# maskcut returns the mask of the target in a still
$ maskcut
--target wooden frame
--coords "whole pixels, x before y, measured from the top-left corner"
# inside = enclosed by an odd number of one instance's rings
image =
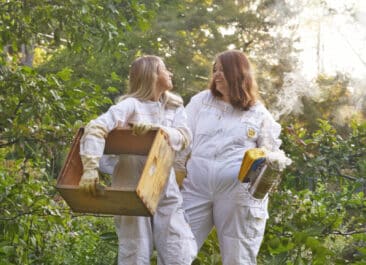
[[[104,154],[127,154],[146,155],[147,159],[138,183],[136,187],[107,187],[99,191],[95,197],[79,189],[78,184],[82,174],[82,165],[80,155],[80,140],[84,131],[81,127],[76,134],[67,158],[61,171],[58,177],[56,187],[69,206],[74,212],[139,216],[151,216],[154,214],[168,178],[171,171],[175,153],[168,143],[168,135],[161,129],[155,129],[151,130],[142,136],[134,136],[131,129],[117,128],[110,132],[107,136]]]

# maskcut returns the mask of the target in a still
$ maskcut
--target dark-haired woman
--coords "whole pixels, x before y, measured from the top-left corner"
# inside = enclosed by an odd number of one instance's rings
[[[250,64],[244,53],[236,50],[230,50],[217,55],[213,67],[213,71],[209,89],[201,92],[192,97],[186,108],[188,119],[188,123],[193,135],[192,145],[178,158],[178,171],[182,170],[185,163],[187,176],[183,182],[182,192],[184,201],[183,205],[200,249],[210,231],[215,225],[218,235],[223,264],[229,265],[240,264],[256,264],[256,259],[263,237],[268,213],[267,209],[268,201],[268,195],[263,199],[256,199],[249,193],[248,188],[249,183],[240,183],[237,178],[245,151],[251,148],[263,148],[272,154],[276,154],[278,167],[281,171],[290,161],[280,149],[281,141],[279,137],[281,128],[258,98],[257,86],[252,74]],[[187,163],[184,157],[189,157]]]

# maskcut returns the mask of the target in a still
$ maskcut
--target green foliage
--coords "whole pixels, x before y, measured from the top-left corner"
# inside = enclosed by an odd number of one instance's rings
[[[296,123],[300,124],[304,127],[311,133],[317,129],[318,125],[318,119],[328,120],[337,130],[339,134],[343,136],[348,134],[351,128],[350,124],[355,121],[360,122],[366,118],[365,113],[366,108],[361,105],[364,104],[365,98],[360,91],[365,91],[365,87],[361,83],[359,84],[351,79],[352,78],[346,74],[338,73],[333,76],[319,75],[316,81],[313,93],[308,97],[301,97],[301,103],[303,106],[303,111],[295,115],[293,114],[285,118],[292,119],[291,123]],[[351,91],[353,86],[357,87],[352,93]]]
[[[360,189],[360,185],[364,185],[365,181],[365,168],[364,164],[366,151],[365,138],[366,132],[364,124],[351,123],[347,135],[341,136],[334,127],[324,120],[319,120],[320,129],[314,132],[310,138],[307,134],[307,130],[296,126],[288,126],[284,139],[284,146],[293,157],[297,167],[294,170],[294,174],[286,176],[286,185],[300,189],[315,187],[319,181],[334,190],[336,186],[349,185],[353,186],[352,192],[355,189]]]
[[[5,159],[5,153],[1,151],[0,156],[2,162],[0,166],[0,253],[1,264],[113,264],[116,258],[116,251],[104,243],[99,235],[112,229],[113,225],[111,218],[79,217],[72,214],[67,206],[54,189],[55,181],[48,176],[45,170],[45,162],[22,159]]]
[[[286,172],[279,192],[272,194],[270,202],[270,218],[267,224],[267,229],[265,239],[261,249],[260,260],[265,264],[355,264],[366,261],[366,257],[363,251],[365,247],[364,236],[366,232],[366,213],[365,209],[366,201],[365,196],[366,184],[364,164],[366,160],[366,124],[352,124],[352,132],[346,137],[341,137],[334,128],[327,121],[319,120],[319,129],[309,137],[303,129],[291,129],[284,135],[285,147],[295,163]]]
[[[0,123],[0,130],[1,136],[0,147],[7,149],[6,159],[19,159],[24,158],[28,160],[43,159],[47,171],[51,172],[51,176],[55,177],[59,170],[60,159],[65,155],[60,147],[69,145],[71,139],[77,128],[81,126],[83,122],[100,111],[102,106],[111,104],[111,100],[105,96],[106,92],[97,85],[85,79],[71,80],[72,71],[66,68],[55,74],[39,75],[34,69],[24,66],[13,71],[5,68],[0,69],[0,90],[4,93],[0,96],[2,119]]]
[[[173,71],[176,90],[188,101],[191,95],[207,86],[211,64],[215,54],[224,50],[230,45],[245,51],[254,63],[259,85],[267,103],[274,101],[283,81],[283,75],[294,67],[292,39],[274,34],[280,25],[284,25],[298,10],[286,1],[201,1],[195,0],[175,1],[123,1],[119,0],[101,1],[12,1],[0,0],[0,49],[5,51],[0,60],[0,162],[0,264],[116,264],[117,244],[112,218],[74,215],[55,189],[55,181],[76,129],[108,108],[116,96],[125,93],[129,65],[136,56],[149,53],[162,56]],[[295,163],[285,171],[279,191],[271,196],[270,215],[264,240],[258,259],[260,264],[362,264],[366,263],[365,198],[366,154],[366,125],[362,115],[356,120],[364,123],[343,123],[342,127],[332,125],[348,110],[338,107],[352,104],[347,86],[350,80],[341,74],[334,77],[320,76],[317,81],[322,93],[320,101],[304,99],[304,113],[288,123],[283,139],[283,146]],[[219,247],[214,229],[193,264],[221,264]],[[23,66],[27,58],[34,62],[32,56],[34,47],[38,49],[35,68]],[[233,34],[223,34],[223,29],[231,29]],[[151,262],[156,265],[156,252]]]
[[[116,245],[104,239],[103,235],[114,230],[112,218],[73,215],[68,207],[55,190],[55,179],[59,171],[74,134],[78,128],[112,104],[111,96],[119,92],[115,85],[122,82],[116,73],[112,71],[98,78],[90,78],[96,71],[87,72],[97,60],[105,57],[93,55],[94,51],[108,50],[122,40],[125,33],[135,27],[143,28],[147,25],[146,20],[153,12],[145,12],[145,6],[137,1],[70,1],[27,4],[23,1],[1,1],[1,38],[0,47],[7,52],[1,61],[0,76],[0,109],[2,116],[0,123],[0,202],[0,264],[116,264],[117,250]],[[38,69],[20,65],[23,57],[28,55],[32,52],[20,53],[22,44],[29,46],[36,45],[46,51],[39,61],[44,63]],[[61,58],[61,63],[49,63],[57,58]],[[83,67],[88,60],[88,68]]]
[[[56,73],[43,75],[38,74],[36,70],[28,67],[20,67],[13,70],[3,67],[1,71],[0,79],[1,101],[0,105],[2,116],[0,134],[1,159],[0,173],[1,181],[0,240],[1,244],[0,248],[1,264],[85,264],[111,264],[115,259],[116,253],[114,248],[106,246],[99,236],[102,231],[110,231],[113,223],[109,220],[105,221],[99,219],[72,216],[69,209],[54,189],[56,177],[59,171],[66,152],[65,147],[69,146],[73,135],[78,127],[82,126],[83,122],[98,114],[103,106],[111,104],[111,100],[104,95],[109,91],[102,91],[99,86],[83,78],[71,80],[72,70],[67,67]],[[102,256],[94,256],[102,249],[105,260],[99,260]]]
[[[193,263],[191,264],[194,265],[209,264],[216,265],[220,265],[222,264],[219,246],[217,238],[217,234],[215,229],[213,229],[206,240],[204,244],[200,250],[197,257]]]
[[[128,1],[113,0],[107,1],[94,0],[92,1],[76,1],[72,0],[62,1],[39,1],[27,2],[16,0],[10,1],[0,0],[1,16],[0,32],[2,32],[0,44],[1,49],[6,45],[11,45],[14,51],[18,51],[21,44],[35,44],[60,46],[61,44],[66,45],[76,51],[87,50],[92,47],[101,49],[115,43],[115,39],[137,26],[141,29],[146,28],[148,21],[151,17],[151,13],[146,10],[146,6],[139,1],[134,0]]]
[[[248,54],[254,65],[261,85],[261,89],[266,95],[265,100],[271,103],[274,99],[276,90],[280,89],[283,72],[291,70],[294,59],[291,55],[293,48],[289,38],[284,37],[279,34],[275,37],[270,31],[275,30],[279,23],[283,23],[293,15],[295,8],[283,15],[284,10],[290,10],[287,1],[265,1],[206,1],[192,0],[175,1],[161,1],[159,6],[156,10],[156,16],[151,21],[151,26],[145,31],[135,31],[128,33],[125,44],[131,53],[135,52],[135,55],[153,53],[161,56],[165,59],[168,66],[173,69],[175,89],[187,102],[192,95],[198,91],[205,89],[208,85],[208,80],[210,76],[212,63],[216,54],[232,47],[243,50]]]

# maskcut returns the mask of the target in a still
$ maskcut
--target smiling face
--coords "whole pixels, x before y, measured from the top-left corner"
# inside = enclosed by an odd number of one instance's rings
[[[158,75],[156,85],[156,89],[161,93],[165,91],[170,90],[173,88],[172,79],[173,74],[168,70],[162,60],[159,64],[158,67]]]
[[[258,94],[258,90],[252,74],[249,61],[244,53],[238,50],[228,50],[217,55],[213,68],[212,79],[211,77],[209,88],[214,96],[219,99],[229,103],[236,108],[244,110],[247,110],[256,103]]]
[[[222,97],[223,100],[229,102],[229,86],[224,74],[223,69],[223,67],[218,58],[215,62],[213,69],[213,80],[216,86],[217,91],[218,91],[221,93]]]
[[[161,58],[153,55],[146,55],[136,59],[132,64],[130,69],[129,80],[129,95],[138,98],[142,100],[150,100],[155,101],[159,100],[164,92],[173,88],[172,79],[171,81],[172,73],[167,70],[163,61]]]

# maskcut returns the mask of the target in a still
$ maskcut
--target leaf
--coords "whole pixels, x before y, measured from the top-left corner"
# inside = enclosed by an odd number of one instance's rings
[[[6,246],[1,246],[0,249],[0,253],[2,253],[8,256],[10,256],[14,254],[15,254],[15,247],[13,246],[9,246],[10,245]]]
[[[109,241],[113,241],[118,240],[117,234],[114,232],[107,232],[102,234],[101,233],[100,237],[102,240]]]
[[[111,75],[112,80],[116,81],[120,81],[121,79],[118,74],[117,74],[114,72],[112,72]]]
[[[66,67],[64,68],[60,71],[56,75],[64,81],[68,81],[72,78],[71,77],[73,70],[69,68]]]

